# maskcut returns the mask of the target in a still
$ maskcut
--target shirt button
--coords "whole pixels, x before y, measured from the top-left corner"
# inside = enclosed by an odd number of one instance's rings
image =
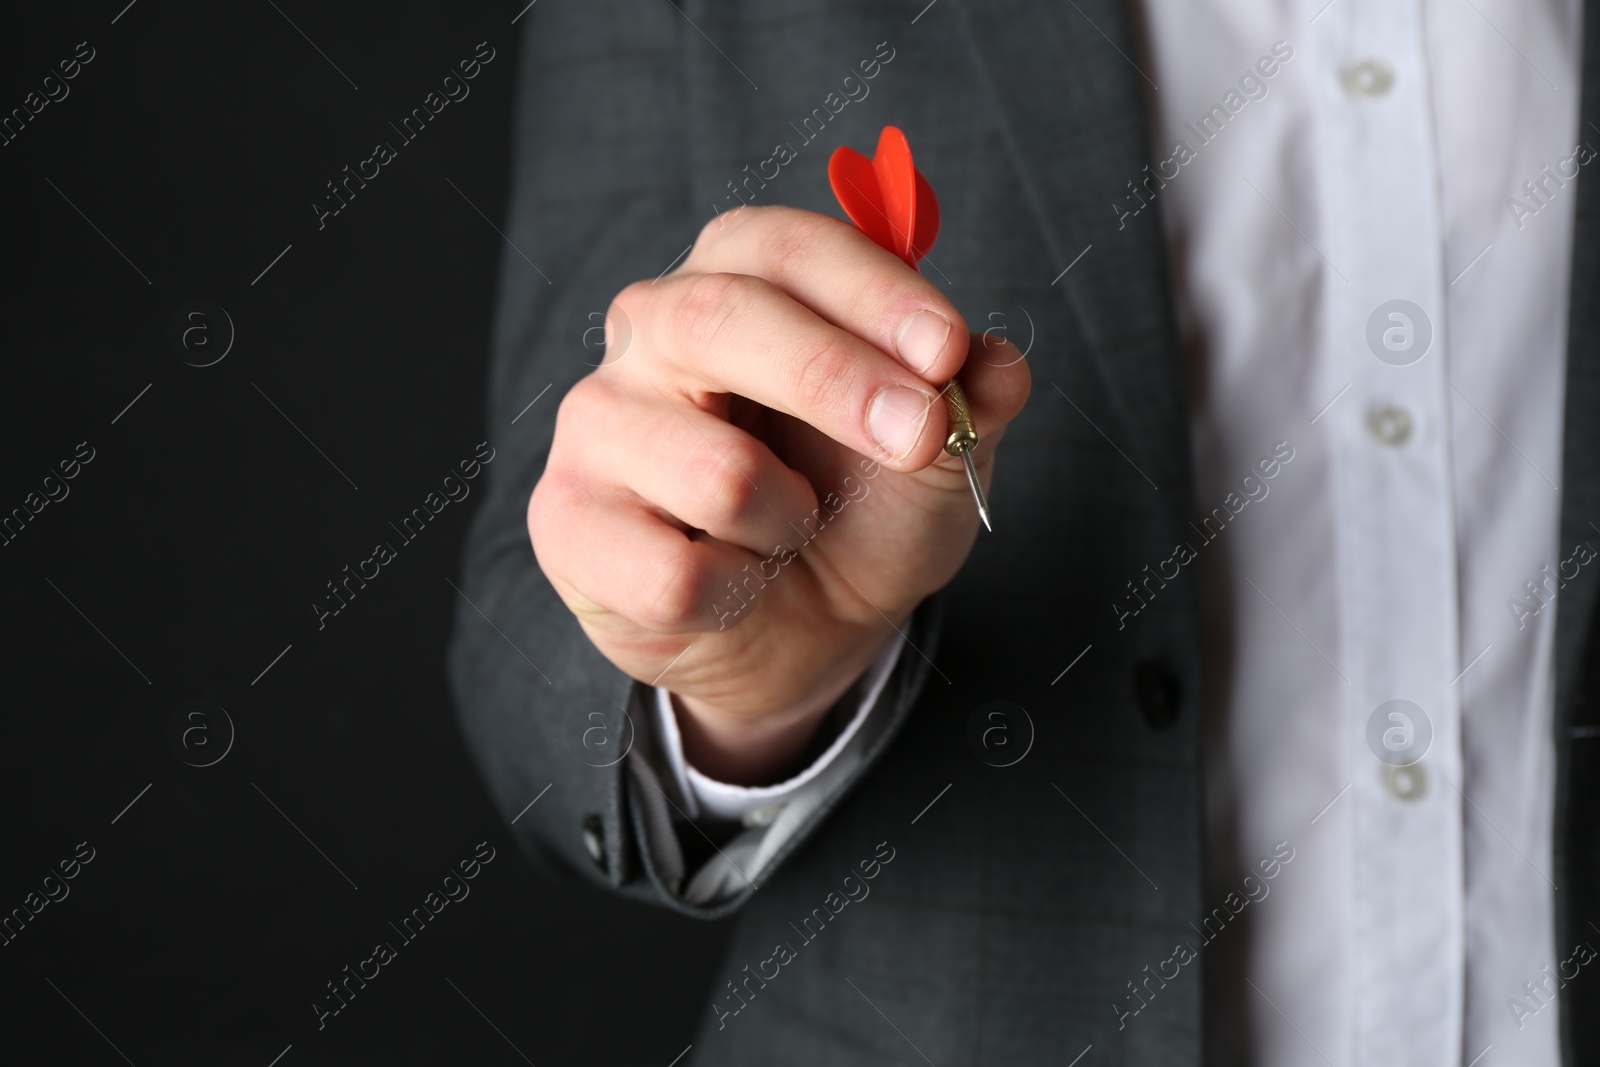
[[[604,845],[604,832],[602,820],[598,814],[589,814],[584,817],[581,824],[583,842],[586,850],[594,864],[603,874],[608,868]]]
[[[1393,447],[1398,447],[1404,444],[1412,434],[1413,420],[1405,409],[1392,405],[1386,405],[1369,411],[1366,418],[1367,427],[1372,436],[1383,444]]]
[[[1343,85],[1347,92],[1356,97],[1376,98],[1385,95],[1392,86],[1394,78],[1393,70],[1389,65],[1378,59],[1368,59],[1346,67],[1341,74]]]
[[[1397,799],[1404,801],[1413,801],[1421,798],[1427,791],[1427,775],[1421,762],[1404,766],[1385,766],[1383,771],[1385,785],[1389,793]]]
[[[1148,661],[1136,664],[1134,670],[1134,685],[1135,697],[1143,717],[1150,728],[1160,731],[1171,727],[1178,717],[1181,705],[1181,685],[1175,675],[1163,665]]]
[[[740,818],[741,825],[747,828],[762,828],[770,826],[783,809],[783,804],[753,809],[742,814]]]

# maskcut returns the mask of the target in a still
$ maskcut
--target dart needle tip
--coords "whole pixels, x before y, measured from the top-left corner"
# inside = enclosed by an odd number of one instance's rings
[[[961,452],[964,467],[980,518],[988,531],[993,532],[988,506],[980,485],[970,449]]]

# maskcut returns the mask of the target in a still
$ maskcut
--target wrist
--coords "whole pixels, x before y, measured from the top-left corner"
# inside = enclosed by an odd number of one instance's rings
[[[845,696],[895,635],[892,631],[887,637],[859,642],[849,655],[817,682],[801,701],[779,710],[756,716],[731,714],[704,700],[671,693],[671,702],[682,741],[684,761],[706,776],[731,785],[758,786],[775,784],[793,775],[831,709]]]

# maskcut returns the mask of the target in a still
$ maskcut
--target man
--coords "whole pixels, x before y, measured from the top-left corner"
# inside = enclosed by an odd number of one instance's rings
[[[1580,1064],[1600,1059],[1595,795],[1600,714],[1589,678],[1600,494],[1596,182],[1580,173],[1600,145],[1600,33],[1576,2],[1168,0],[979,4],[543,6],[529,17],[517,175],[492,388],[495,426],[550,383],[564,398],[555,424],[522,419],[468,549],[467,591],[504,635],[465,612],[452,656],[465,730],[508,818],[552,785],[516,825],[530,851],[616,891],[694,915],[742,917],[694,1052],[700,1063],[1083,1063]],[[943,206],[943,229],[919,276],[829,214],[825,159],[838,143],[869,150],[885,122],[903,127]],[[956,372],[974,403],[996,532],[981,535],[933,397]],[[588,348],[610,298],[604,366]]]

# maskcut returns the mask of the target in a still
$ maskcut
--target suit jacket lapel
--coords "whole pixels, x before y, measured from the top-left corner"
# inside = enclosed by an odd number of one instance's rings
[[[1126,0],[1077,0],[1065,5],[1003,0],[972,10],[958,3],[980,83],[975,89],[994,98],[1002,133],[1059,276],[1053,285],[1070,304],[1106,383],[1120,427],[1105,429],[1159,488],[1162,507],[1178,527],[1191,509],[1187,410],[1163,231],[1156,211],[1122,222],[1112,206],[1149,162],[1145,93],[1150,87],[1140,69]]]

